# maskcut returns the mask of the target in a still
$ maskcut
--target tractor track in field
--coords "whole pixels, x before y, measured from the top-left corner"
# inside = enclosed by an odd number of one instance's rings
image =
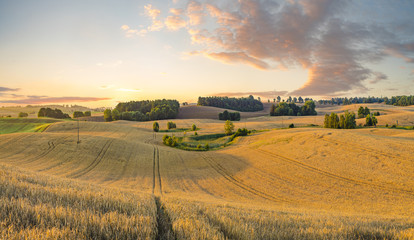
[[[342,176],[337,174],[332,173],[324,170],[319,169],[315,167],[304,163],[294,159],[290,158],[274,153],[265,150],[259,149],[254,149],[257,151],[261,153],[278,159],[314,173],[345,182],[351,183],[353,184],[364,185],[381,189],[389,191],[395,191],[412,195],[414,195],[414,191],[410,190],[395,188],[390,187],[378,184],[376,184],[364,181]]]
[[[105,156],[112,144],[114,140],[115,139],[111,139],[111,140],[106,141],[104,145],[99,152],[96,158],[85,168],[79,172],[76,172],[67,176],[67,177],[74,178],[78,178],[88,173],[94,169],[102,160]]]
[[[279,203],[282,202],[292,202],[292,201],[285,199],[273,196],[258,190],[242,182],[235,177],[228,173],[228,171],[222,166],[214,160],[213,159],[202,154],[201,156],[217,173],[223,177],[228,181],[239,188],[252,194],[271,201]]]
[[[206,189],[201,186],[198,182],[194,180],[193,176],[195,175],[191,174],[190,173],[191,177],[190,178],[191,180],[196,186],[209,195],[217,198],[218,197],[214,195]],[[184,168],[187,173],[188,176],[190,172],[188,168],[185,164],[183,157],[182,158],[181,154],[178,154],[179,157],[183,166],[184,166]]]
[[[160,162],[159,151],[158,147],[154,144],[153,145],[154,150],[153,153],[153,183],[152,192],[154,195],[156,187],[157,183],[158,183],[159,190],[161,195],[163,195],[162,190],[162,183],[160,171]]]
[[[56,147],[53,141],[51,140],[49,140],[48,143],[48,148],[43,152],[38,155],[28,159],[24,160],[18,163],[22,164],[29,163],[40,159],[44,157],[54,150]]]
[[[389,158],[397,159],[398,160],[402,160],[401,157],[396,156],[391,154],[386,153],[376,150],[358,145],[359,144],[354,144],[347,142],[343,142],[331,139],[321,138],[319,139],[321,140],[330,143],[334,143],[339,145],[348,147],[355,148],[368,152],[373,155],[381,156]]]

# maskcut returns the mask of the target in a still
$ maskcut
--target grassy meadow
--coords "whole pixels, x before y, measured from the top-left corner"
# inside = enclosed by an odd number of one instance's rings
[[[381,104],[361,104],[381,113],[376,127],[347,130],[322,128],[325,113],[342,113],[346,110],[356,111],[360,105],[319,107],[317,116],[291,117],[273,117],[258,114],[244,117],[238,122],[234,122],[236,128],[245,128],[256,131],[245,137],[239,137],[230,145],[222,147],[228,140],[224,134],[224,121],[215,120],[216,113],[223,110],[212,108],[203,113],[205,107],[188,106],[180,119],[175,119],[178,130],[165,132],[168,120],[159,121],[161,132],[152,132],[152,122],[80,122],[80,143],[77,143],[77,122],[30,118],[24,119],[6,118],[0,119],[0,239],[242,239],[414,239],[414,129],[414,107],[398,107]],[[163,145],[162,138],[166,134],[175,136],[188,144],[208,144],[214,147],[209,151],[188,151]],[[193,123],[197,126],[197,137],[190,129]],[[202,118],[196,118],[198,112],[203,112]],[[292,123],[296,126],[291,129],[286,127]],[[365,120],[357,119],[357,125]],[[396,128],[384,127],[396,124]]]

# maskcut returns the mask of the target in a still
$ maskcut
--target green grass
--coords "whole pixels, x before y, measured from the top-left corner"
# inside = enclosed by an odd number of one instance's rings
[[[220,149],[233,143],[232,139],[232,135],[226,135],[222,133],[217,133],[217,134],[195,135],[191,134],[183,137],[176,137],[177,139],[177,144],[175,147],[179,149],[190,151],[200,151],[215,150]],[[205,148],[206,144],[210,145],[209,146],[209,150]],[[198,145],[201,145],[201,148],[198,148]]]
[[[159,132],[192,132],[193,130],[190,129],[192,128],[173,128],[175,129],[163,130],[159,130]],[[201,129],[200,128],[198,128],[194,131],[197,131]]]
[[[60,120],[38,118],[40,119],[34,118],[0,118],[0,134],[4,134],[22,132],[42,132],[53,123],[57,122]]]

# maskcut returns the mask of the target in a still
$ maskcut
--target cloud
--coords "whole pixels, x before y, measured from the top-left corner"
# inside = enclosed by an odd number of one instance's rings
[[[143,36],[149,32],[165,29],[176,31],[185,27],[194,47],[191,55],[201,55],[228,64],[235,63],[248,65],[261,70],[270,70],[303,68],[308,71],[307,81],[298,89],[291,92],[292,95],[337,95],[354,91],[362,93],[370,89],[365,85],[374,84],[387,79],[386,75],[370,68],[367,63],[376,63],[388,56],[398,57],[409,63],[414,63],[414,26],[409,11],[389,19],[379,18],[374,6],[368,2],[333,0],[291,0],[287,1],[257,0],[221,1],[190,0],[180,2],[181,8],[170,8],[167,16],[162,16],[161,11],[150,4],[145,5],[145,15],[151,19],[151,24],[144,29],[136,30],[126,25],[121,26],[127,37]],[[398,13],[403,4],[390,3],[382,3],[381,10],[390,13]],[[365,16],[360,15],[367,9],[372,13]]]
[[[0,95],[4,92],[15,92],[21,90],[18,88],[12,88],[4,87],[0,87]]]
[[[161,13],[162,12],[158,9],[154,8],[151,4],[146,4],[148,5],[144,6],[145,11],[145,15],[151,18],[152,20],[152,25],[148,27],[148,31],[160,31],[163,27],[164,29],[164,25],[162,21],[158,19],[158,17]]]
[[[165,21],[164,23],[166,27],[170,30],[175,31],[180,29],[186,27],[187,24],[185,20],[180,17],[180,16],[175,15],[173,16],[168,16]]]
[[[141,90],[137,89],[132,89],[121,88],[117,89],[117,91],[130,92],[141,92]]]
[[[373,79],[368,83],[374,84],[384,80],[387,80],[388,78],[388,76],[383,73],[379,72],[375,72],[373,73],[374,79]]]
[[[231,97],[243,97],[251,95],[255,96],[259,96],[265,98],[272,99],[277,97],[278,96],[286,96],[288,92],[286,91],[264,91],[260,92],[229,92],[219,93],[213,94],[213,96],[217,96],[226,97],[224,96]]]
[[[269,69],[269,65],[265,62],[253,57],[248,56],[248,55],[243,52],[222,52],[218,53],[207,53],[206,55],[211,58],[214,59],[219,60],[226,63],[235,63],[235,62],[248,64],[259,69]]]
[[[40,104],[57,103],[61,103],[80,102],[93,102],[98,101],[109,100],[112,98],[105,98],[85,97],[52,97],[36,96],[32,96],[32,98],[21,99],[17,100],[0,100],[0,103],[4,103],[23,104]]]

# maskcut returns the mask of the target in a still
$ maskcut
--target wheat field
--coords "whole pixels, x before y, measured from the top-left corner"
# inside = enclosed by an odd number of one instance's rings
[[[414,239],[414,130],[384,128],[384,124],[414,126],[414,107],[397,107],[380,104],[366,104],[371,109],[380,112],[378,128],[360,128],[352,130],[326,129],[314,125],[323,125],[324,113],[334,112],[355,111],[360,105],[317,107],[318,116],[289,117],[252,116],[235,123],[236,129],[244,127],[257,130],[253,135],[236,139],[235,143],[220,150],[203,152],[184,151],[162,145],[163,134],[182,136],[189,133],[180,132],[152,133],[152,122],[80,122],[80,144],[77,143],[77,121],[57,121],[38,131],[0,134],[0,193],[1,203],[0,238],[20,239],[24,238],[147,239],[408,239]],[[178,128],[189,128],[196,123],[200,135],[224,132],[223,122],[207,118],[201,119],[175,119]],[[167,120],[159,121],[161,129],[166,129]],[[286,129],[289,123],[295,123],[296,128]],[[363,123],[363,119],[358,119],[356,123]]]

